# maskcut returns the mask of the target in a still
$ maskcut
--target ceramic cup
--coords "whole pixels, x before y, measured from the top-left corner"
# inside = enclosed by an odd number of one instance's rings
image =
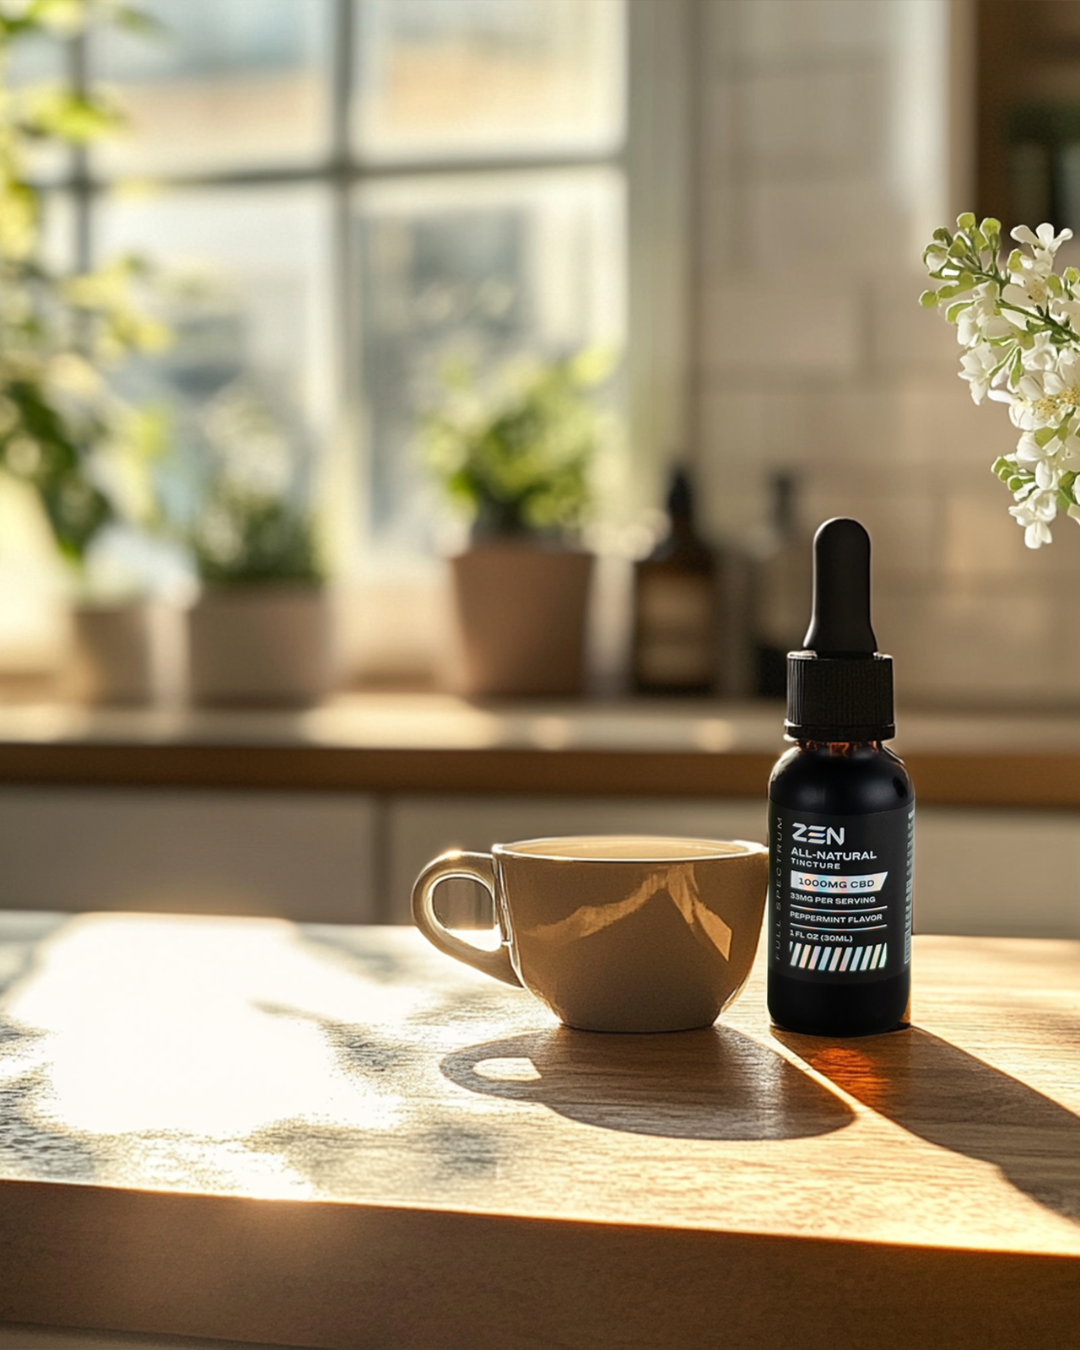
[[[768,864],[766,846],[750,842],[625,836],[553,838],[494,845],[491,854],[451,852],[434,859],[419,875],[412,893],[413,915],[419,930],[440,950],[500,980],[529,989],[567,1026],[595,1031],[654,1032],[708,1027],[742,988],[753,962],[762,921]],[[454,877],[473,878],[492,894],[503,941],[495,951],[480,949],[447,929],[435,914],[433,898],[438,883]]]

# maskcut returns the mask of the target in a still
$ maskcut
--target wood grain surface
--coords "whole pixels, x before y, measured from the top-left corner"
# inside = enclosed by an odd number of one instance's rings
[[[756,1347],[1075,1346],[1080,1304],[1080,943],[944,938],[916,939],[915,1026],[890,1036],[843,1042],[797,1037],[769,1030],[761,972],[713,1030],[660,1036],[608,1036],[562,1030],[539,1004],[435,953],[411,930],[294,926],[283,922],[128,915],[0,916],[0,1315],[4,1320],[337,1347]]]

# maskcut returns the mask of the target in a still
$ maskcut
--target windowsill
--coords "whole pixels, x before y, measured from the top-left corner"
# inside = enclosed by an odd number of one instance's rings
[[[7,783],[431,793],[495,793],[611,796],[753,798],[763,795],[771,765],[784,747],[780,704],[663,700],[479,703],[436,692],[369,691],[344,694],[311,709],[89,708],[49,699],[26,688],[0,703],[0,780]],[[896,749],[909,762],[923,804],[1072,808],[1080,806],[1080,715],[965,714],[920,712],[901,715]]]

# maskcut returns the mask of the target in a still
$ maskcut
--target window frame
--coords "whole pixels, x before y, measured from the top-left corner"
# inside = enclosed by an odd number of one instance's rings
[[[305,165],[142,175],[163,189],[232,189],[276,185],[323,185],[330,193],[330,276],[341,280],[331,288],[330,339],[335,356],[331,382],[335,412],[322,474],[334,489],[322,496],[333,503],[329,529],[335,565],[345,583],[371,572],[371,554],[362,529],[364,490],[370,448],[363,443],[362,334],[360,330],[359,271],[354,240],[353,199],[359,185],[405,177],[491,175],[597,167],[617,170],[625,186],[628,326],[626,359],[627,493],[615,516],[628,524],[659,503],[671,457],[693,453],[702,375],[693,351],[697,298],[690,279],[695,254],[694,129],[699,118],[696,44],[704,0],[625,0],[624,137],[615,152],[561,150],[551,154],[445,156],[431,159],[364,160],[352,143],[351,124],[360,0],[322,0],[331,8],[327,77],[330,82],[328,154]],[[94,220],[97,203],[124,175],[99,172],[86,150],[72,151],[69,173],[47,185],[73,201],[75,266],[82,268],[95,263]],[[70,42],[70,79],[85,90],[90,74],[85,36]]]

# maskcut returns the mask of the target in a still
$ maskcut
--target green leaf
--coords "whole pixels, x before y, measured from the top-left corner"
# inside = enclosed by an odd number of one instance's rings
[[[62,87],[38,89],[23,99],[21,125],[28,134],[38,137],[55,138],[77,145],[86,144],[116,131],[125,125],[125,120],[119,109],[103,100]]]
[[[28,26],[27,31],[40,31],[54,37],[70,38],[85,28],[90,9],[85,0],[30,0],[24,11],[23,17]]]
[[[926,290],[919,296],[919,302],[924,308],[931,309],[936,307],[938,303],[938,292],[933,290]]]
[[[127,6],[114,6],[110,12],[110,18],[117,26],[142,37],[154,39],[167,39],[170,35],[170,30],[167,24],[153,14]]]
[[[976,224],[976,218],[974,214],[970,212],[964,212],[957,217],[957,226],[960,231],[968,231],[974,228]]]
[[[70,277],[49,264],[41,248],[41,194],[24,167],[35,145],[84,145],[124,125],[120,107],[91,88],[79,90],[70,79],[47,85],[11,83],[0,70],[0,285],[4,312],[0,336],[0,470],[16,475],[37,493],[61,555],[78,563],[105,524],[116,518],[121,498],[114,471],[126,421],[135,416],[104,383],[95,380],[89,355],[109,347],[118,354],[137,339],[153,338],[149,317],[142,314],[132,293],[133,273],[109,265],[91,276]],[[158,26],[132,6],[110,0],[0,0],[0,59],[15,41],[39,40],[55,48],[94,25],[116,24],[146,32]],[[147,428],[147,458],[154,446]]]
[[[190,539],[199,576],[207,584],[262,585],[281,581],[315,585],[325,580],[311,516],[295,503],[226,489],[210,499]]]
[[[597,345],[583,349],[568,359],[566,363],[566,372],[571,382],[581,388],[590,388],[600,385],[610,377],[618,363],[618,352],[614,347]]]
[[[502,368],[490,389],[452,390],[445,406],[431,411],[423,421],[428,462],[450,498],[470,506],[477,533],[560,533],[581,524],[593,502],[588,468],[599,443],[604,420],[584,391],[609,371],[614,353],[588,349],[558,361],[517,363]]]

